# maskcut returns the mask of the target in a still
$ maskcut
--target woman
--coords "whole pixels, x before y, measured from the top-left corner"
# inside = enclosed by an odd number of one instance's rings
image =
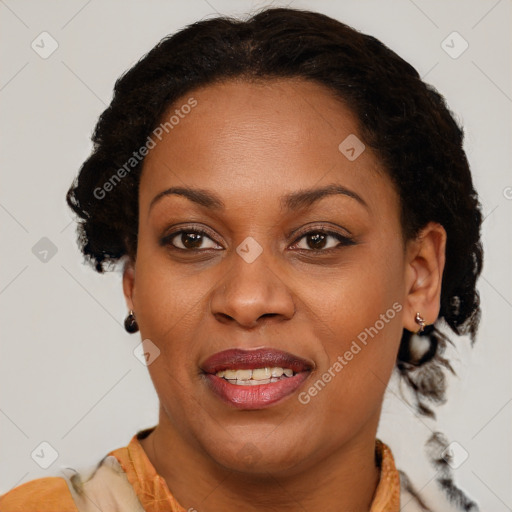
[[[437,91],[423,83],[414,69],[377,40],[319,13],[280,8],[265,10],[246,21],[220,18],[198,22],[161,42],[116,83],[114,98],[99,120],[93,137],[94,149],[67,195],[68,203],[79,218],[79,247],[99,273],[122,261],[128,332],[140,332],[144,356],[160,402],[159,425],[136,434],[127,447],[114,450],[90,473],[35,480],[8,492],[0,501],[2,510],[144,510],[148,511],[291,510],[398,511],[407,504],[419,511],[427,506],[397,470],[390,449],[376,437],[385,388],[395,366],[411,386],[421,413],[431,414],[430,403],[443,401],[446,327],[456,334],[476,334],[480,309],[475,283],[481,271],[480,208],[463,148],[463,135]],[[464,511],[477,508],[447,477],[447,497]]]

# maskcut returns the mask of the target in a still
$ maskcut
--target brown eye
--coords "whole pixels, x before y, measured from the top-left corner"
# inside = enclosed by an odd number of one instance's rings
[[[195,233],[182,233],[180,237],[176,237],[182,244],[183,248],[190,249],[195,249],[200,248],[203,241],[203,235]]]
[[[308,243],[309,248],[314,249],[321,249],[325,247],[327,239],[329,236],[322,233],[317,233],[313,234],[310,234],[306,235],[307,245]]]
[[[219,247],[205,232],[198,230],[183,230],[171,234],[165,237],[162,241],[162,245],[167,245],[181,250],[190,251],[206,249],[218,249]]]
[[[355,243],[352,239],[335,232],[320,231],[311,231],[301,236],[295,244],[298,249],[313,251],[320,251],[327,250],[354,244]]]

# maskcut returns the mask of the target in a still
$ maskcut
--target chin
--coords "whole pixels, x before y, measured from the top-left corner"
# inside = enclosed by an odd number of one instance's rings
[[[292,438],[267,440],[263,439],[258,440],[256,435],[251,442],[251,436],[244,436],[244,438],[236,441],[232,437],[228,442],[224,441],[216,445],[221,447],[220,451],[211,448],[210,443],[208,451],[213,460],[227,470],[254,475],[260,474],[266,478],[271,474],[283,473],[290,476],[296,471],[300,472],[303,468],[303,464],[311,455],[310,450],[300,441]],[[297,446],[302,448],[298,451]]]

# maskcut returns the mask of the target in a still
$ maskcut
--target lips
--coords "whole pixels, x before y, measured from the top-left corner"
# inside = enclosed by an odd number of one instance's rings
[[[238,409],[248,410],[263,409],[276,404],[293,395],[308,377],[314,365],[304,359],[289,353],[273,349],[259,349],[250,351],[239,349],[231,349],[212,355],[201,366],[209,388],[217,398],[221,398],[222,402]],[[261,385],[253,382],[253,385],[238,385],[220,376],[224,371],[235,370],[257,370],[262,368],[285,369],[293,370],[293,376],[283,376],[273,382],[264,381]]]
[[[210,357],[201,365],[201,369],[208,374],[214,374],[220,371],[228,369],[254,369],[268,367],[268,368],[275,367],[289,368],[298,373],[311,370],[314,365],[303,359],[290,353],[272,349],[259,349],[250,351],[239,349],[231,349],[214,354]]]

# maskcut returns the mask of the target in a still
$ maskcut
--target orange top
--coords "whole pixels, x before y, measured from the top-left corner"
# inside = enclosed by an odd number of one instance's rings
[[[184,508],[178,503],[169,490],[165,480],[156,472],[138,439],[144,437],[153,429],[146,429],[134,435],[129,444],[125,447],[114,450],[108,453],[117,459],[142,506],[145,512],[187,512]],[[39,512],[79,512],[69,488],[65,479],[61,477],[47,477],[30,481],[15,488],[0,497],[0,511],[5,512],[29,512],[37,510]],[[381,476],[376,491],[370,512],[399,512],[400,506],[400,485],[399,474],[396,469],[391,451],[385,444],[377,440],[376,447],[376,455],[381,467]]]

